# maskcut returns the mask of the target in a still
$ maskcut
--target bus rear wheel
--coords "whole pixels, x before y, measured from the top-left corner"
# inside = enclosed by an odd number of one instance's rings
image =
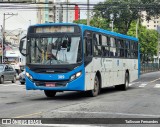
[[[44,90],[45,95],[50,98],[53,97],[55,97],[56,93],[56,91],[50,90]]]
[[[125,83],[124,84],[115,86],[116,89],[121,90],[127,90],[129,86],[129,75],[126,71],[125,76]]]
[[[89,91],[89,96],[94,97],[98,95],[99,93],[100,87],[100,83],[98,78],[96,74],[94,81],[94,89]]]

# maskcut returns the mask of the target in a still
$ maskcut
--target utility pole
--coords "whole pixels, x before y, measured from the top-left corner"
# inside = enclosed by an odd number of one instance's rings
[[[90,25],[89,12],[89,0],[87,0],[87,25]]]
[[[138,38],[138,30],[139,22],[139,18],[137,19],[136,28],[136,38]]]
[[[11,17],[19,14],[8,13],[4,13],[3,16],[3,23],[2,36],[2,61],[1,61],[3,64],[4,60],[4,49],[3,51],[5,40],[5,21]],[[6,18],[5,16],[10,16]]]
[[[157,60],[158,64],[158,69],[160,69],[159,67],[160,67],[159,54],[160,49],[159,51],[160,48],[159,45],[160,47],[160,22],[157,28],[158,34],[158,43],[157,54],[158,62]]]
[[[67,1],[67,10],[66,21],[68,24],[68,0]]]

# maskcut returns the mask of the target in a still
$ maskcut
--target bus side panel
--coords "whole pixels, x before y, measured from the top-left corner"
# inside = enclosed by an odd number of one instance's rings
[[[132,61],[133,62],[129,64],[132,64],[132,69],[131,67],[129,74],[130,72],[130,82],[134,81],[134,80],[138,79],[138,60],[133,59]]]
[[[101,86],[102,88],[110,86],[110,78],[111,74],[110,76],[110,71],[112,67],[112,61],[107,58],[94,58],[93,60],[94,64],[94,68],[93,66],[95,72],[99,71],[101,76]]]
[[[88,90],[92,90],[94,87],[94,82],[95,72],[93,70],[94,65],[93,67],[93,60],[92,62],[88,64],[85,68],[85,90],[87,91]]]

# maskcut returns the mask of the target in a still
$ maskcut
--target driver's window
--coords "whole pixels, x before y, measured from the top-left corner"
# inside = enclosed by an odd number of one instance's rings
[[[84,46],[84,53],[86,57],[88,56],[92,56],[92,33],[90,31],[86,31],[85,33]]]

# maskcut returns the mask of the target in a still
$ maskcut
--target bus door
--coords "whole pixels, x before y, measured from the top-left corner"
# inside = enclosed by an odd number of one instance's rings
[[[93,65],[92,58],[93,58],[92,53],[92,38],[88,36],[91,35],[91,32],[90,34],[87,30],[85,34],[86,34],[86,35],[83,41],[84,42],[83,44],[84,56],[85,72],[85,88],[86,90],[90,90],[93,89],[94,85],[93,80],[91,82],[91,80],[93,77],[93,73],[94,73],[93,69]],[[87,35],[88,33],[89,35]]]

